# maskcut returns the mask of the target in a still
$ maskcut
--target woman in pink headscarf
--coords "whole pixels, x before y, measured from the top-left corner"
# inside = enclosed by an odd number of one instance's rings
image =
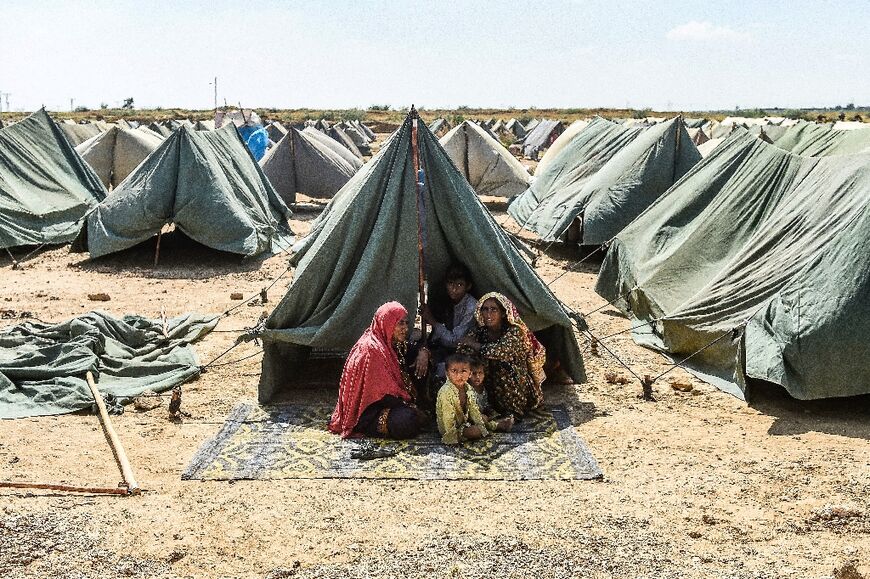
[[[338,400],[329,423],[329,430],[345,438],[364,435],[400,439],[412,438],[418,434],[423,420],[423,414],[415,407],[416,391],[405,364],[408,330],[407,310],[397,302],[389,302],[378,308],[371,324],[351,350],[345,363],[340,382]]]

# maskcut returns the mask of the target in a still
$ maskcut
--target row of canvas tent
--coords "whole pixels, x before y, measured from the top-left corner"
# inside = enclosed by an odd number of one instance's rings
[[[460,259],[470,266],[478,292],[497,290],[511,296],[528,326],[538,333],[552,360],[557,360],[562,370],[579,382],[584,381],[583,365],[572,324],[563,307],[525,260],[521,257],[432,134],[410,116],[374,158],[332,201],[293,255],[297,267],[291,288],[266,323],[264,364],[259,397],[265,401],[287,386],[290,376],[299,374],[307,354],[314,349],[347,349],[369,323],[372,311],[384,301],[399,300],[412,312],[417,308],[416,272],[422,265],[430,279],[440,279],[451,262]],[[108,246],[125,246],[149,235],[169,216],[196,240],[234,228],[242,221],[259,225],[249,233],[260,242],[273,243],[283,204],[273,192],[233,126],[201,133],[182,126],[168,138],[108,197],[92,170],[85,165],[43,110],[20,125],[15,133],[29,135],[35,142],[45,144],[51,134],[55,146],[63,150],[90,183],[93,202],[86,229],[88,246],[98,253]],[[416,174],[412,155],[417,152],[423,172],[423,215],[418,214]],[[426,238],[420,255],[416,235],[418,218],[425,222]],[[214,231],[186,231],[190,221],[210,224]],[[216,213],[215,209],[230,210],[231,216]]]
[[[29,235],[3,239],[3,247],[67,242],[75,235],[82,219],[87,215],[88,227],[78,246],[98,256],[124,249],[157,234],[164,223],[171,223],[199,242],[213,248],[249,255],[287,244],[272,244],[268,235],[254,234],[244,228],[214,227],[224,221],[234,222],[254,206],[260,207],[256,231],[279,232],[276,218],[287,211],[268,197],[275,188],[286,204],[294,202],[297,190],[316,197],[332,197],[362,165],[362,161],[332,139],[312,127],[300,131],[292,127],[261,163],[266,179],[258,179],[247,158],[234,148],[227,135],[202,137],[196,133],[213,129],[181,122],[165,141],[145,127],[134,129],[112,126],[78,146],[81,154],[93,168],[91,172],[71,150],[43,110],[28,121],[17,124],[11,133],[20,133],[69,158],[72,165],[80,164],[83,177],[75,179],[90,184],[92,191],[82,192],[57,184],[58,194],[81,202],[61,220],[38,187],[32,184],[4,192],[16,202],[18,211],[1,211],[5,221],[18,223]],[[10,183],[28,162],[26,158],[8,158],[4,163]],[[93,172],[104,183],[105,189],[93,186]],[[30,224],[17,216],[20,212],[35,216]],[[59,174],[69,174],[68,168],[54,166]],[[114,191],[98,209],[97,204],[106,198],[108,188]],[[231,199],[242,196],[241,208]],[[25,153],[34,147],[19,147]],[[224,212],[231,217],[217,219]]]
[[[737,129],[717,153],[703,161],[680,118],[649,126],[623,126],[596,118],[563,148],[563,155],[592,149],[597,169],[570,181],[583,199],[630,209],[635,218],[618,224],[597,289],[635,320],[637,340],[679,358],[696,355],[690,364],[692,371],[740,397],[752,378],[781,384],[799,399],[870,393],[867,377],[868,273],[870,157],[836,154],[857,147],[861,137],[842,137],[820,157],[797,156],[770,144],[749,131]],[[415,270],[415,194],[407,121],[378,157],[334,200],[295,249],[296,279],[267,323],[266,348],[260,386],[260,399],[269,401],[289,383],[313,350],[347,348],[368,322],[367,313],[394,293],[411,311],[416,305]],[[442,152],[430,143],[420,147],[426,174],[423,206],[427,233],[436,230],[421,259],[431,277],[457,256],[474,261],[475,285],[510,288],[511,295],[527,295],[491,269],[473,259],[479,254],[518,257],[488,214],[484,222],[475,221],[480,203],[467,195],[470,169],[469,143],[487,141],[487,134],[474,122],[454,129]],[[571,366],[573,337],[559,331],[552,346],[561,363]],[[534,273],[519,259],[514,265],[534,288]],[[555,310],[551,315],[551,329],[567,327]],[[482,241],[465,237],[469,230],[482,232]],[[522,306],[533,321],[533,302]],[[570,165],[557,155],[562,173]],[[840,371],[835,380],[829,378],[832,367]],[[546,291],[535,298],[547,305]]]
[[[280,395],[302,373],[312,352],[348,350],[368,325],[377,306],[396,299],[410,311],[419,310],[418,273],[421,267],[427,280],[440,280],[452,261],[462,261],[469,267],[477,293],[497,290],[511,297],[525,321],[547,347],[548,357],[579,383],[585,379],[580,352],[566,310],[524,259],[475,194],[466,176],[477,170],[464,166],[461,171],[429,130],[412,113],[369,163],[338,193],[312,225],[311,233],[297,244],[291,262],[297,267],[286,295],[265,322],[263,367],[259,389],[260,401],[268,401]],[[467,124],[465,134],[449,139],[459,148],[485,139],[476,124]],[[418,245],[418,226],[424,231],[422,247]],[[423,171],[419,180],[415,165]]]
[[[870,278],[867,260],[870,232],[870,129],[842,131],[829,124],[800,122],[783,125],[736,126],[719,147],[702,160],[683,123],[676,119],[654,123],[616,123],[596,118],[566,142],[553,144],[554,157],[542,160],[532,186],[510,203],[509,212],[515,220],[547,241],[567,241],[608,248],[596,290],[632,319],[635,340],[680,360],[702,378],[743,399],[758,380],[779,384],[796,398],[813,399],[870,393],[868,374],[870,314]]]
[[[163,142],[110,194],[95,172],[78,154],[43,109],[24,120],[0,130],[0,246],[7,248],[20,246],[66,243],[82,234],[80,241],[94,257],[131,246],[157,234],[166,223],[173,223],[191,238],[210,247],[249,256],[287,246],[291,235],[287,223],[288,209],[275,192],[232,124],[216,131],[198,131],[182,126]]]
[[[635,341],[685,361],[694,373],[740,398],[750,395],[757,380],[781,385],[795,398],[814,399],[870,393],[870,340],[870,274],[870,154],[825,154],[818,156],[796,155],[743,130],[733,132],[717,150],[688,173],[613,240],[598,279],[597,292],[623,310],[633,321]]]
[[[349,138],[342,144],[311,127],[300,131],[294,128],[288,129],[274,121],[265,127],[270,137],[277,136],[279,145],[274,143],[260,163],[270,180],[286,203],[294,203],[296,191],[314,197],[332,197],[362,165],[362,156]],[[110,188],[116,187],[152,152],[159,146],[163,139],[148,129],[136,130],[114,127],[79,145],[76,149],[95,170],[105,185]],[[188,126],[196,130],[214,130],[213,126],[201,126],[202,120]],[[333,133],[341,130],[335,125],[330,129]],[[289,132],[290,138],[283,140]]]

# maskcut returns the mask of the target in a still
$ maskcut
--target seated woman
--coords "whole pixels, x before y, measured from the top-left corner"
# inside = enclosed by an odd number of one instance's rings
[[[486,363],[485,387],[491,404],[499,413],[510,414],[520,417],[540,405],[543,400],[541,385],[545,377],[543,369],[546,357],[544,348],[520,318],[515,306],[503,294],[492,292],[481,296],[475,314],[476,324],[460,343],[459,352],[478,354]]]
[[[340,382],[338,400],[329,423],[329,430],[345,438],[364,435],[400,439],[412,438],[418,434],[426,417],[415,407],[416,392],[405,362],[408,332],[407,310],[397,302],[389,302],[378,308],[371,324],[351,350],[345,363]]]

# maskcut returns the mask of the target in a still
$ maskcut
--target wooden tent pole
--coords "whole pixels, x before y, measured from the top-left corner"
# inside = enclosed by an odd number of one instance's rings
[[[121,472],[129,494],[138,495],[141,491],[134,477],[133,472],[122,445],[112,425],[104,402],[94,380],[92,373],[88,370],[86,377],[89,386],[96,403],[104,432],[108,440]]]
[[[468,126],[464,120],[463,123],[462,128],[464,139],[464,170],[466,179],[470,184],[469,149],[469,139],[467,131]]]
[[[158,264],[159,258],[160,249],[160,245],[162,237],[162,232],[163,228],[162,225],[158,235],[156,245],[153,268],[156,268]]]
[[[127,488],[120,487],[116,488],[96,487],[83,487],[59,484],[27,482],[0,481],[0,488],[30,489],[51,490],[70,492],[77,492],[99,494],[126,495],[130,493]]]
[[[424,254],[422,221],[425,217],[422,213],[422,189],[420,179],[420,167],[418,137],[418,125],[419,117],[417,112],[412,104],[410,115],[412,119],[411,136],[411,141],[416,198],[417,218],[418,240],[418,288],[420,299],[420,307],[421,313],[426,304]],[[423,319],[421,322],[421,343],[425,344],[427,333],[426,323]]]
[[[678,117],[676,125],[675,146],[675,153],[673,165],[672,178],[671,182],[672,184],[676,181],[676,177],[677,165],[679,160],[679,156],[681,143],[681,135],[684,122],[683,118],[681,113]]]

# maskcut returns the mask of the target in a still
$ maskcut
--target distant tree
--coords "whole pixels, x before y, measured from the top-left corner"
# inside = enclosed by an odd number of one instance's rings
[[[130,110],[134,109],[134,100],[133,96],[125,99],[121,108],[126,110]]]
[[[635,110],[632,114],[633,119],[643,119],[650,115],[652,109],[648,108],[643,108],[645,109]]]
[[[87,112],[91,110],[88,107],[84,106],[77,106],[76,108],[75,106],[74,112]]]
[[[108,104],[104,102],[101,102],[100,107],[100,109],[104,110],[108,109]]]
[[[373,111],[389,111],[390,109],[390,105],[373,105],[375,104],[368,106],[368,110]]]
[[[343,119],[350,120],[363,121],[366,116],[366,112],[360,109],[355,108],[344,111],[342,115]]]
[[[855,109],[855,107],[854,103],[848,103],[845,107],[844,106],[845,110],[850,110],[850,111]]]

